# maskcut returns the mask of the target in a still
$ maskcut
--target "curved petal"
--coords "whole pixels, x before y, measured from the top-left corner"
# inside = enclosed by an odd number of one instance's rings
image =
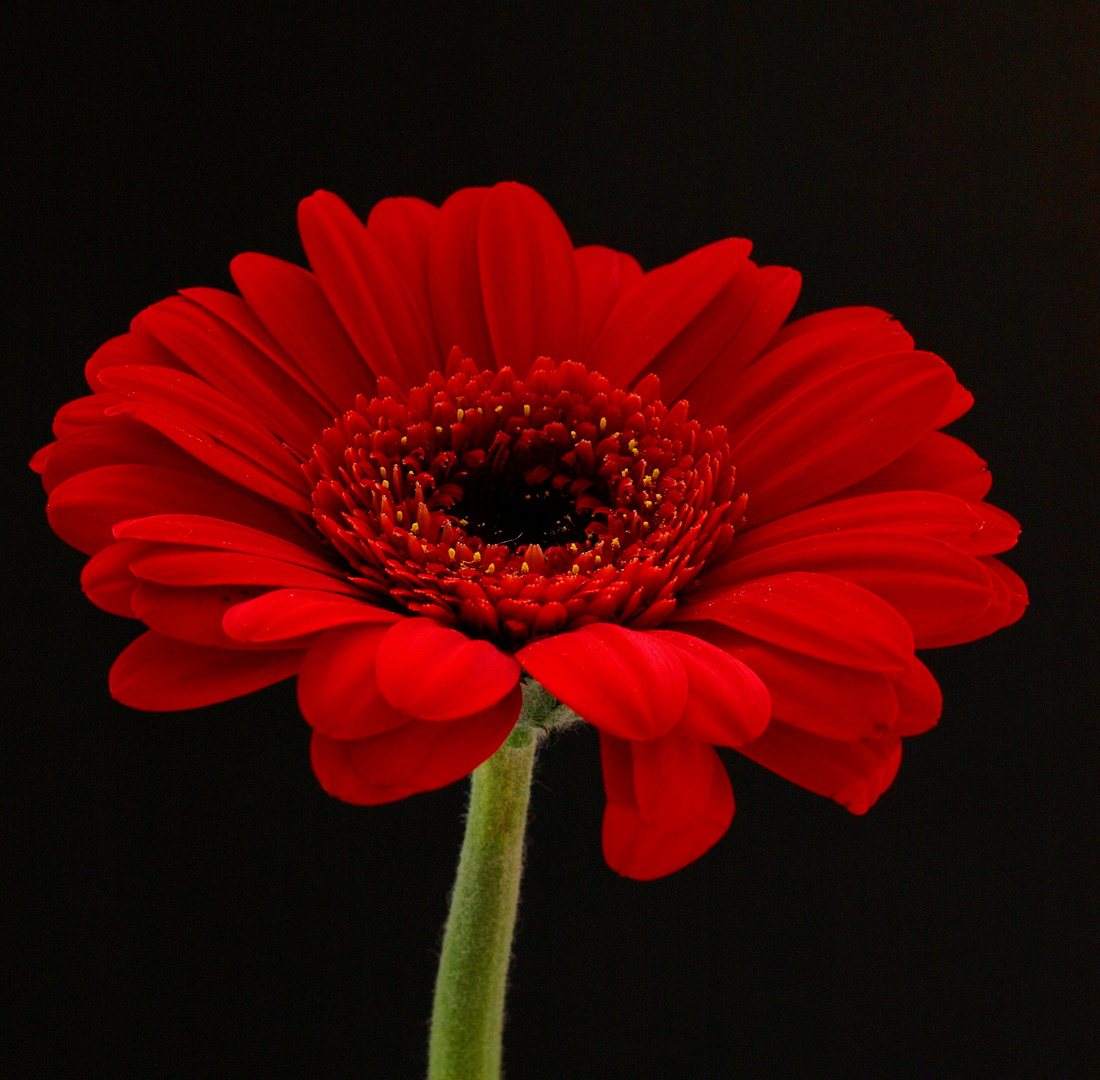
[[[893,781],[901,761],[901,739],[892,733],[870,740],[844,742],[823,738],[774,719],[761,738],[738,749],[740,753],[790,781],[813,792],[830,798],[844,806],[853,814],[865,813]]]
[[[789,573],[750,581],[691,600],[680,606],[671,617],[672,622],[712,621],[791,650],[848,667],[867,670],[907,670],[912,662],[913,637],[906,622],[891,606],[861,587],[827,574]]]
[[[126,399],[121,395],[113,392],[101,392],[75,399],[61,406],[55,415],[52,427],[52,431],[56,439],[61,439],[67,435],[87,427],[99,425],[104,422],[108,410]]]
[[[393,708],[382,696],[376,676],[376,659],[379,645],[389,625],[366,625],[333,629],[323,634],[309,649],[302,664],[297,684],[298,703],[303,716],[316,732],[332,739],[350,740],[367,738],[399,727],[413,721],[412,717]]]
[[[522,378],[537,357],[547,356],[560,363],[577,357],[579,308],[578,283],[572,243],[554,211],[542,197],[525,185],[510,182],[494,185],[482,204],[478,226],[478,262],[485,315],[498,367],[510,367]]]
[[[799,570],[832,575],[851,582],[882,598],[903,616],[917,638],[949,630],[978,617],[994,598],[987,573],[977,559],[953,546],[930,537],[866,530],[850,530],[790,540],[725,563],[706,578],[705,588],[715,588]]]
[[[917,645],[921,648],[941,647],[969,642],[988,635],[1018,620],[1027,606],[1028,598],[1026,586],[1019,576],[998,560],[991,557],[983,557],[977,560],[987,572],[993,593],[992,601],[983,613],[972,620],[950,629],[917,638]]]
[[[771,702],[767,689],[757,674],[731,654],[694,635],[668,630],[652,630],[646,632],[675,647],[688,679],[688,700],[676,730],[694,739],[717,745],[736,746],[759,737],[767,725],[771,712]]]
[[[235,650],[243,648],[241,644],[226,635],[222,623],[225,612],[235,606],[258,595],[263,589],[257,586],[241,587],[212,586],[192,588],[179,588],[139,580],[133,589],[130,603],[133,614],[152,630],[171,638],[195,644]]]
[[[574,249],[579,289],[579,324],[578,355],[583,356],[597,337],[620,296],[643,277],[643,270],[632,256],[598,245],[590,245]]]
[[[691,415],[708,425],[718,424],[731,399],[732,388],[740,373],[755,362],[759,354],[788,316],[798,298],[801,286],[801,275],[793,269],[766,265],[759,270],[759,285],[750,309],[737,331],[717,355],[709,366],[686,390],[686,395],[695,404]]]
[[[268,642],[300,637],[338,626],[362,624],[390,624],[404,617],[360,599],[331,592],[304,588],[283,588],[267,592],[253,600],[238,604],[225,613],[223,627],[230,638],[243,642]]]
[[[244,253],[231,260],[230,269],[235,283],[249,305],[269,332],[315,384],[333,408],[332,418],[352,407],[359,392],[371,397],[375,389],[375,377],[334,312],[316,278],[308,271],[291,263],[259,253]]]
[[[726,833],[734,813],[733,793],[726,770],[713,748],[673,732],[649,742],[627,742],[601,731],[601,754],[607,800],[602,831],[604,855],[609,866],[621,875],[639,880],[650,880],[670,874],[700,857]],[[639,804],[639,790],[647,812],[645,817]]]
[[[88,599],[103,610],[129,618],[135,618],[130,599],[139,581],[129,569],[129,561],[143,546],[139,542],[122,541],[107,545],[96,553],[85,566],[81,575],[81,586]]]
[[[444,723],[414,720],[398,728],[364,739],[351,741],[331,739],[315,731],[311,744],[311,757],[314,771],[323,788],[330,794],[352,804],[369,805],[393,801],[421,791],[443,787],[469,774],[499,748],[511,731],[519,715],[522,695],[517,686],[497,704],[479,713]]]
[[[887,313],[873,309],[853,309],[850,315],[841,309],[834,313],[822,313],[799,320],[784,329],[772,339],[767,352],[749,366],[729,369],[724,364],[707,383],[699,383],[707,403],[700,408],[699,419],[706,423],[721,423],[731,429],[739,429],[765,413],[787,394],[828,374],[872,358],[908,352],[913,348],[912,338]],[[829,314],[842,316],[832,321],[821,323],[820,317]]]
[[[51,526],[65,542],[88,554],[93,554],[114,541],[113,526],[129,519],[182,511],[231,519],[252,525],[259,530],[281,536],[301,535],[301,531],[276,506],[266,505],[227,485],[195,475],[153,465],[121,464],[104,466],[79,473],[55,487],[46,506]]]
[[[745,663],[762,681],[769,691],[773,718],[821,736],[842,741],[852,741],[876,737],[892,729],[899,716],[898,696],[893,685],[905,673],[866,671],[829,663],[752,638],[724,627],[698,624],[700,635],[714,645]]]
[[[431,233],[440,213],[439,209],[422,199],[411,197],[384,198],[372,208],[367,221],[367,230],[379,243],[410,288],[426,323],[430,326],[431,306],[428,273],[428,252]]]
[[[282,354],[278,363],[270,353],[282,353],[272,340],[270,352],[261,349],[222,317],[233,307],[238,325],[252,314],[241,299],[212,289],[190,290],[195,295],[166,298],[142,312],[142,321],[159,342],[184,361],[194,374],[261,421],[275,436],[307,455],[313,443],[332,417],[317,401],[314,390],[305,390],[283,367],[291,362]],[[109,386],[100,372],[100,383]]]
[[[910,736],[920,734],[935,726],[941,715],[943,702],[942,693],[933,675],[920,660],[916,659],[913,666],[902,679],[895,682],[894,689],[898,699],[898,717],[892,730],[895,735]]]
[[[334,311],[376,375],[389,377],[403,390],[425,382],[430,371],[439,365],[437,349],[412,291],[378,242],[340,198],[328,192],[319,191],[299,204],[299,229],[309,262]]]
[[[481,712],[504,698],[518,683],[521,670],[516,658],[503,652],[490,642],[472,640],[459,631],[444,626],[430,618],[402,619],[388,629],[382,640],[377,657],[377,678],[385,699],[396,708],[420,720],[445,721]]]
[[[149,630],[125,649],[112,666],[109,678],[110,692],[116,700],[133,708],[149,711],[174,711],[196,708],[242,696],[294,675],[302,664],[303,650],[233,651],[179,641]]]
[[[616,386],[626,387],[645,371],[654,358],[712,301],[742,266],[752,246],[747,240],[728,239],[704,247],[675,262],[651,271],[622,295],[583,361],[590,370],[598,370]]]
[[[951,400],[937,419],[934,426],[938,429],[945,427],[966,413],[974,404],[973,394],[957,383]]]
[[[429,283],[432,315],[441,352],[446,356],[454,346],[475,360],[479,368],[497,367],[482,297],[478,249],[478,224],[481,210],[489,188],[467,188],[454,193],[443,203],[429,242]]]
[[[646,633],[629,630],[616,624],[597,623],[532,642],[516,652],[516,658],[531,675],[552,694],[589,723],[621,738],[650,739],[669,732],[681,718],[688,698],[688,679],[675,648]]]
[[[944,492],[969,501],[979,502],[988,493],[992,480],[985,461],[963,442],[939,431],[931,431],[895,460],[858,482],[835,494],[832,498],[841,499],[883,491],[922,489]]]
[[[751,524],[760,524],[809,505],[852,485],[898,457],[927,433],[953,392],[954,375],[943,361],[927,352],[872,358],[793,389],[764,414],[730,430],[730,458],[736,463],[738,486],[749,494],[747,517]]]

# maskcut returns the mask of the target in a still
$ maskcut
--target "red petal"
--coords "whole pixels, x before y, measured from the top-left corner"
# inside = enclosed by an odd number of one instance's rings
[[[52,428],[55,438],[60,439],[69,434],[78,430],[103,423],[106,416],[106,410],[125,400],[121,395],[111,392],[94,394],[73,400],[62,406],[55,415]]]
[[[709,620],[783,647],[836,664],[867,670],[907,670],[912,660],[913,638],[906,622],[891,606],[864,589],[827,574],[789,573],[747,582],[684,604],[671,616],[674,622]]]
[[[143,546],[138,542],[122,541],[103,548],[93,556],[85,566],[81,576],[82,588],[89,600],[104,610],[129,618],[135,618],[130,602],[130,598],[139,581],[129,570],[129,561]]]
[[[150,711],[173,711],[196,708],[242,696],[294,675],[302,664],[303,650],[232,651],[178,641],[149,630],[126,648],[114,663],[110,673],[110,690],[113,698],[130,707]]]
[[[228,610],[223,620],[223,626],[229,637],[242,642],[267,642],[299,637],[338,626],[353,624],[388,624],[398,621],[402,616],[375,606],[362,600],[325,591],[306,589],[277,589]]]
[[[931,431],[910,449],[895,460],[863,480],[836,494],[834,498],[843,498],[883,491],[918,489],[941,491],[969,501],[980,501],[989,490],[992,481],[985,462],[966,443],[938,431]]]
[[[718,745],[736,746],[759,737],[768,723],[771,712],[771,702],[767,689],[757,674],[739,660],[716,646],[694,635],[665,630],[654,630],[647,633],[674,646],[688,678],[688,701],[676,730],[695,739]]]
[[[107,465],[126,464],[154,465],[200,476],[216,482],[220,477],[157,432],[128,416],[104,417],[104,422],[70,432],[44,450],[41,469],[44,489],[49,493],[62,482],[77,474]]]
[[[926,536],[969,550],[972,540],[983,528],[985,522],[980,509],[957,497],[934,491],[890,491],[824,503],[736,534],[721,561],[721,565],[790,541],[852,530],[872,530]]]
[[[634,257],[597,245],[590,245],[573,250],[578,278],[580,302],[578,356],[583,357],[598,335],[619,298],[644,275]]]
[[[728,407],[734,385],[740,372],[750,366],[790,313],[797,299],[801,286],[801,274],[786,267],[766,266],[759,270],[759,287],[750,310],[737,332],[698,379],[687,390],[687,395],[696,406],[692,414],[704,424],[717,424]]]
[[[801,570],[832,575],[850,581],[882,598],[907,620],[916,638],[949,630],[980,615],[993,599],[987,574],[974,557],[946,543],[923,536],[865,530],[850,530],[806,537],[781,543],[725,563],[706,578],[705,586],[709,589]]]
[[[816,334],[836,324],[854,324],[861,329],[858,334],[852,334],[850,328],[842,332],[854,342],[864,335],[872,336],[876,324],[887,323],[897,342],[896,349],[904,350],[913,348],[913,340],[890,314],[880,309],[866,306],[853,306],[825,310],[796,320],[783,327],[769,343],[767,351],[771,352],[795,338],[808,334]],[[893,351],[889,349],[876,351]]]
[[[297,683],[298,701],[302,714],[315,731],[332,739],[363,739],[411,723],[413,718],[393,708],[381,695],[376,676],[376,654],[389,626],[370,625],[336,629],[322,635],[306,654]]]
[[[910,736],[923,733],[935,725],[942,712],[942,693],[933,675],[920,660],[915,660],[913,666],[902,679],[895,682],[894,687],[898,700],[898,717],[892,732],[899,736]]]
[[[98,391],[103,389],[99,379],[99,373],[109,367],[139,365],[163,366],[176,370],[191,371],[184,362],[154,338],[144,325],[140,315],[134,319],[132,332],[110,339],[99,347],[85,365],[85,376],[91,389]]]
[[[937,357],[927,353],[912,353],[870,359],[791,390],[762,416],[730,431],[730,457],[737,464],[737,484],[750,495],[747,514],[750,523],[760,524],[812,504],[862,479],[910,449],[928,430],[951,396],[955,380],[950,368]]]
[[[951,400],[936,421],[935,426],[938,429],[946,426],[966,413],[973,405],[974,401],[973,394],[957,383]]]
[[[131,602],[133,614],[151,629],[171,638],[196,644],[228,649],[240,649],[240,644],[227,636],[223,629],[222,622],[225,612],[235,605],[254,597],[261,591],[259,587],[231,588],[216,586],[193,588],[178,588],[139,580],[133,591]]]
[[[960,545],[968,553],[977,556],[997,554],[1007,550],[1014,546],[1021,530],[1020,525],[1011,515],[997,507],[985,502],[970,503],[970,508],[983,519],[982,529],[966,542]]]
[[[492,706],[506,696],[518,682],[521,672],[518,661],[489,642],[472,640],[459,631],[443,626],[431,618],[403,619],[388,629],[379,650],[377,663],[378,681],[385,699],[397,709],[421,720],[445,721],[479,712]]]
[[[175,586],[243,585],[262,585],[339,592],[355,596],[362,595],[358,589],[345,581],[282,559],[258,557],[252,554],[207,550],[188,546],[163,543],[148,543],[143,551],[131,559],[130,566],[133,573],[144,580]]]
[[[708,403],[699,410],[702,422],[721,423],[732,429],[750,425],[785,396],[824,377],[872,358],[906,353],[912,350],[912,339],[890,316],[873,308],[824,324],[814,323],[816,316],[796,321],[774,338],[766,353],[746,370],[735,369],[726,377],[725,368],[715,374],[703,398]],[[811,324],[798,333],[787,336],[789,331],[803,324]]]
[[[375,377],[337,317],[313,274],[291,263],[258,253],[244,253],[233,259],[229,266],[235,283],[250,306],[274,338],[316,385],[333,407],[333,417],[352,407],[358,393],[374,394]]]
[[[445,355],[455,346],[476,361],[479,368],[492,368],[496,364],[482,297],[478,250],[478,220],[489,188],[465,188],[451,195],[443,204],[429,243],[429,280],[432,315],[441,352]]]
[[[113,367],[101,373],[100,380],[131,400],[112,407],[108,415],[127,414],[157,430],[193,457],[250,490],[310,514],[312,510],[307,487],[298,462],[252,415],[198,378],[162,367]]]
[[[646,881],[672,873],[700,857],[727,832],[734,810],[733,792],[724,766],[713,749],[698,742],[690,751],[681,753],[690,741],[674,732],[652,742],[631,744],[601,731],[601,750],[608,801],[603,822],[603,851],[610,867],[624,876]],[[648,820],[642,817],[635,795],[635,779],[641,774],[644,787],[667,791],[674,815]],[[686,817],[683,810],[696,809],[694,816]],[[651,809],[666,801],[659,799]]]
[[[439,217],[440,210],[424,200],[411,197],[385,198],[375,205],[368,216],[367,230],[379,243],[410,288],[427,325],[430,325],[431,306],[428,276],[428,253],[431,233]]]
[[[233,521],[192,514],[169,513],[153,516],[145,516],[122,522],[115,527],[114,534],[118,539],[154,541],[190,547],[209,548],[277,559],[312,569],[324,574],[343,574],[331,562],[296,544],[272,535],[264,530],[251,528]]]
[[[225,311],[230,304],[235,308],[235,321],[242,322],[251,314],[241,299],[222,293],[226,300],[216,300],[217,290],[195,290],[197,298],[169,297],[142,312],[141,319],[155,337],[183,361],[201,379],[263,423],[279,439],[306,454],[331,417],[331,413],[284,370],[282,366],[206,306],[215,306]],[[100,383],[109,386],[101,372]],[[272,343],[274,352],[282,352]]]
[[[698,624],[706,640],[739,659],[758,675],[769,691],[773,717],[816,734],[843,741],[870,738],[890,730],[898,718],[898,699],[893,687],[893,679],[899,676],[855,669],[828,663],[760,641],[723,627]]]
[[[707,306],[740,268],[752,247],[748,240],[728,239],[702,248],[673,263],[651,271],[622,295],[583,361],[590,370],[597,370],[610,379],[613,385],[623,387],[633,382],[662,350]]]
[[[529,673],[560,701],[566,704],[587,722],[621,738],[649,739],[669,732],[681,718],[688,698],[688,679],[676,650],[653,636],[608,623],[598,623],[536,641],[519,650],[515,656]]]
[[[191,474],[150,465],[110,465],[80,473],[58,485],[51,494],[47,507],[51,526],[65,542],[90,555],[114,541],[113,525],[128,519],[179,511],[229,518],[248,523],[263,531],[284,535],[295,532],[301,534],[276,507],[263,504],[226,485]]]
[[[1019,619],[1028,603],[1026,586],[1017,575],[997,559],[988,556],[977,560],[987,572],[993,593],[993,600],[981,615],[952,629],[920,637],[917,642],[919,648],[941,647],[969,642],[988,635],[1005,626],[1010,625]]]
[[[415,793],[442,787],[466,776],[496,752],[512,730],[519,715],[522,695],[517,686],[501,701],[480,713],[443,723],[414,721],[372,737],[354,741],[334,740],[315,732],[311,745],[312,766],[324,790],[347,802],[365,805],[394,801]]]
[[[572,243],[556,214],[545,200],[530,188],[516,183],[499,183],[491,189],[482,206],[478,226],[478,259],[485,314],[498,367],[510,366],[521,378],[538,356],[548,356],[559,362],[577,357],[579,305],[577,276]]]
[[[749,315],[759,292],[761,272],[749,259],[744,257],[730,279],[710,302],[653,360],[648,369],[661,379],[662,396],[669,401],[678,400],[700,375],[708,369],[736,336]]]
[[[311,266],[337,316],[377,376],[388,376],[403,390],[422,383],[439,363],[436,347],[414,294],[384,250],[342,200],[329,192],[319,191],[299,205],[299,229]]]
[[[853,742],[843,742],[820,737],[773,719],[761,739],[738,749],[741,753],[779,775],[811,791],[835,800],[854,814],[864,814],[893,781],[901,760],[901,739],[891,733],[876,739]]]

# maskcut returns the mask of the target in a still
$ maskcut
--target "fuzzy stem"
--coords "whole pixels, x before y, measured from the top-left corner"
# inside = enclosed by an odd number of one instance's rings
[[[524,685],[524,704],[517,726],[502,747],[473,773],[469,813],[444,938],[435,991],[429,1047],[429,1080],[499,1080],[505,991],[522,869],[524,834],[535,751],[539,738],[546,730],[576,717],[562,715],[562,707],[537,682]]]

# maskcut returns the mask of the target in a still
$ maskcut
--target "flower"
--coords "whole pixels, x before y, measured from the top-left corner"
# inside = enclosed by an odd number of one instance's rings
[[[1016,620],[1027,602],[1023,582],[993,556],[1016,543],[1017,523],[982,500],[991,482],[982,459],[942,429],[973,403],[942,359],[921,350],[890,315],[870,307],[831,310],[784,325],[800,288],[797,272],[750,262],[748,241],[725,239],[645,274],[632,257],[600,246],[575,248],[551,207],[528,186],[505,183],[457,191],[439,209],[413,197],[382,200],[363,225],[337,196],[320,191],[300,204],[300,230],[312,272],[261,254],[238,255],[231,268],[241,296],[199,287],[153,305],[93,355],[85,370],[93,394],[63,406],[54,425],[56,440],[36,455],[55,532],[90,557],[81,581],[92,602],[149,627],[113,664],[110,691],[124,704],[147,710],[188,709],[232,698],[295,675],[320,785],[344,801],[374,805],[457,781],[494,753],[515,725],[528,676],[598,729],[607,797],[602,840],[609,865],[635,879],[663,876],[702,855],[730,826],[734,794],[715,746],[731,747],[777,773],[862,814],[894,779],[903,738],[929,729],[941,713],[938,685],[913,650],[971,641]]]

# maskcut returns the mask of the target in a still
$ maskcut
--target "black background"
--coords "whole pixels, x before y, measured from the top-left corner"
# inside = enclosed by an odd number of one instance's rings
[[[1097,714],[1095,708],[1095,415],[1097,356],[1097,9],[1094,4],[725,4],[671,14],[671,5],[505,8],[461,17],[445,5],[369,4],[278,16],[258,5],[21,9],[6,62],[5,349],[6,560],[4,829],[10,842],[11,1055],[25,1076],[419,1078],[436,952],[461,831],[465,784],[370,810],[331,801],[313,781],[291,684],[190,714],[138,714],[109,700],[105,673],[137,627],[93,608],[79,593],[81,558],[47,529],[40,486],[25,466],[61,403],[84,393],[83,360],[145,305],[190,284],[231,287],[227,264],[236,252],[254,249],[302,262],[293,216],[298,199],[325,186],[363,214],[384,195],[415,194],[438,203],[457,187],[518,178],[549,198],[577,243],[602,242],[636,254],[647,269],[728,234],[754,238],[757,261],[798,266],[806,280],[797,314],[848,303],[882,306],[953,366],[978,403],[954,429],[991,462],[994,501],[1022,519],[1024,535],[1007,560],[1030,584],[1033,604],[1021,623],[979,643],[926,654],[948,701],[939,728],[910,742],[895,786],[861,819],[728,754],[739,808],[730,832],[706,857],[665,881],[623,881],[601,862],[599,753],[592,731],[561,737],[540,758],[505,1040],[509,1078],[820,1077],[1091,1077],[1098,1068]]]

